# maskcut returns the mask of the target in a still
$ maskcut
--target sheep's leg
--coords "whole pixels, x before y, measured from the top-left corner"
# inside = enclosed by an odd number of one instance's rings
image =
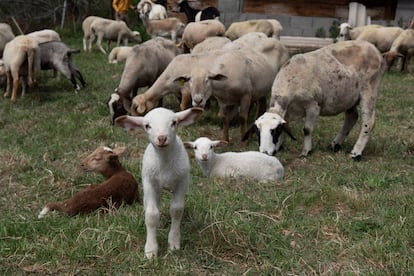
[[[247,129],[247,121],[251,102],[252,103],[250,95],[245,95],[241,100],[241,102],[239,114],[241,121],[240,132],[241,130],[241,137],[243,136]]]
[[[102,42],[103,36],[100,34],[98,34],[98,36],[96,44],[98,48],[99,48],[102,53],[106,54],[106,52],[103,48],[102,46]]]
[[[361,99],[361,121],[362,125],[358,139],[353,148],[351,152],[351,157],[355,160],[360,160],[363,151],[369,139],[372,130],[374,126],[375,118],[375,109],[376,95],[370,97],[364,96]]]
[[[316,102],[314,102],[309,105],[306,110],[306,115],[304,127],[303,132],[304,130],[304,146],[301,154],[300,157],[306,157],[311,152],[312,148],[312,133],[318,117],[320,112],[320,108]]]
[[[16,102],[17,97],[17,93],[19,84],[19,75],[17,70],[17,74],[15,73],[12,74],[13,82],[13,86],[11,100],[13,103]]]
[[[88,47],[87,49],[88,42],[86,37],[84,37],[83,40],[83,50],[86,51],[87,51]]]
[[[180,241],[181,237],[180,230],[180,226],[184,209],[184,200],[185,194],[188,184],[183,185],[178,185],[179,189],[173,192],[170,208],[171,226],[168,237],[169,250],[176,250],[180,249]]]
[[[331,147],[335,152],[340,150],[343,143],[345,139],[348,135],[357,121],[358,117],[358,114],[356,106],[355,106],[350,109],[346,111],[344,121],[344,123],[340,131],[334,139],[331,144]]]
[[[11,73],[8,69],[8,71],[6,71],[6,90],[3,96],[6,97],[8,97],[10,95],[11,83],[12,75],[11,77]]]
[[[158,195],[160,191],[157,193],[151,183],[147,182],[144,182],[146,180],[143,180],[144,197],[145,220],[146,228],[147,236],[146,234],[145,255],[147,259],[152,259],[157,257],[158,249],[158,245],[156,236],[156,232],[159,224],[160,219],[159,204],[159,195]]]

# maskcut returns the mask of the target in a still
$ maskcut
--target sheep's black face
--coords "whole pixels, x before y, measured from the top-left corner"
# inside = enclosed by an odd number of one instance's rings
[[[277,145],[276,144],[278,143],[280,135],[281,135],[284,129],[283,125],[278,125],[277,127],[270,130],[273,142],[273,144]]]
[[[115,119],[121,116],[126,115],[127,115],[127,111],[124,108],[121,100],[119,96],[120,95],[114,94],[113,93],[108,101],[108,105],[111,116],[111,121],[113,126],[114,125]]]

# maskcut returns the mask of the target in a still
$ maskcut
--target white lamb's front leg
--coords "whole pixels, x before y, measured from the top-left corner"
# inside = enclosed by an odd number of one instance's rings
[[[147,183],[143,183],[144,195],[145,222],[146,226],[147,236],[146,235],[145,254],[146,258],[152,259],[157,257],[158,250],[158,246],[156,234],[160,219],[159,204],[159,195],[148,181]]]
[[[169,249],[171,251],[180,249],[180,242],[181,238],[180,229],[181,222],[184,209],[185,194],[187,190],[188,184],[188,180],[179,183],[183,185],[178,185],[177,189],[173,193],[170,208],[171,226],[168,237]]]

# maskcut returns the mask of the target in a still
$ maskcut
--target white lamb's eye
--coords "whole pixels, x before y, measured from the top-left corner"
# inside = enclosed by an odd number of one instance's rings
[[[197,146],[194,146],[193,149],[196,150],[197,150]]]
[[[176,126],[177,125],[177,121],[173,120],[175,121],[172,121],[171,126]]]
[[[148,124],[145,124],[145,129],[147,130],[151,128],[150,124],[146,123]]]
[[[213,149],[213,145],[210,145],[210,149]]]

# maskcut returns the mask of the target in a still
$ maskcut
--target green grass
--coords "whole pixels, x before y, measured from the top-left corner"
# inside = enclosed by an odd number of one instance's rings
[[[37,219],[38,213],[46,202],[66,199],[86,185],[101,182],[102,176],[83,173],[80,168],[80,160],[100,144],[127,146],[127,151],[121,158],[122,164],[140,181],[141,158],[147,142],[145,134],[138,132],[130,132],[111,126],[106,101],[120,80],[123,65],[109,65],[105,56],[95,49],[91,54],[81,53],[73,57],[89,85],[75,96],[69,81],[65,79],[55,80],[43,74],[40,82],[41,102],[32,102],[32,92],[12,105],[9,99],[0,98],[0,274],[8,275],[32,272],[39,274],[125,275],[150,274],[220,274],[302,274],[374,274],[410,275],[414,273],[414,185],[414,92],[414,74],[401,74],[395,69],[385,74],[377,106],[376,127],[364,152],[362,162],[354,162],[348,156],[359,131],[359,122],[346,141],[343,152],[334,153],[326,149],[341,124],[342,116],[320,118],[314,136],[313,154],[305,159],[298,159],[302,146],[302,125],[298,123],[291,125],[298,141],[286,140],[285,150],[277,155],[286,168],[286,176],[282,182],[261,184],[246,180],[210,180],[204,177],[194,161],[193,154],[189,152],[192,164],[192,184],[186,198],[185,212],[182,223],[182,249],[173,253],[167,253],[167,238],[170,222],[168,211],[169,193],[162,195],[161,221],[157,236],[160,246],[159,259],[155,261],[144,260],[145,229],[142,205],[125,206],[109,213],[95,212],[89,215],[69,217],[61,213],[51,213],[42,220]],[[208,136],[215,139],[221,136],[220,124],[216,116],[217,109],[214,104],[195,125],[180,128],[179,133],[183,140],[192,140],[200,136]],[[81,48],[81,34],[63,34],[64,39],[71,47]],[[224,150],[238,150],[239,130],[235,127],[230,131],[234,142]],[[167,97],[164,105],[177,110],[178,104],[174,97]],[[248,149],[257,150],[256,141],[250,141]]]

